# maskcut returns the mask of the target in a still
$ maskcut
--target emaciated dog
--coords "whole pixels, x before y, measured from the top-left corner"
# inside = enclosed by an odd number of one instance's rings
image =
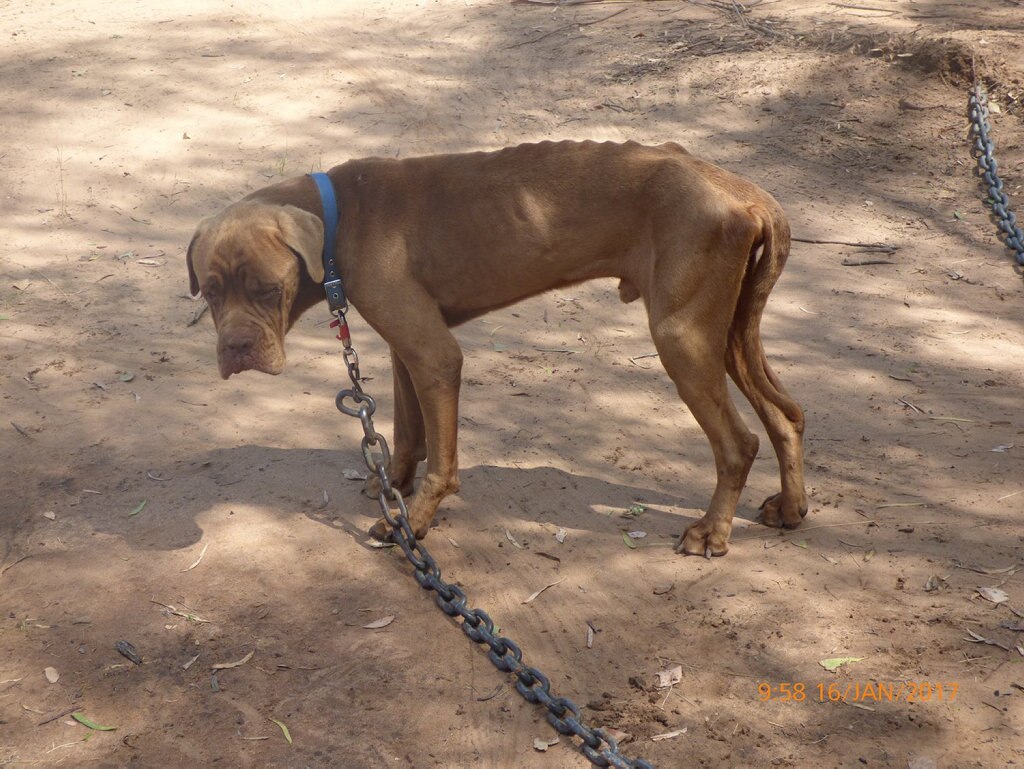
[[[622,302],[643,299],[655,347],[679,394],[708,437],[714,454],[718,480],[705,515],[679,537],[677,553],[725,555],[738,499],[758,449],[758,438],[745,428],[726,387],[727,372],[761,418],[779,460],[782,490],[762,503],[759,520],[772,527],[796,527],[808,510],[803,478],[803,414],[770,369],[758,334],[762,310],[788,256],[791,235],[785,215],[773,197],[753,184],[693,156],[674,143],[657,146],[565,141],[528,144],[496,151],[408,158],[351,160],[328,171],[341,209],[335,256],[350,302],[390,346],[394,374],[395,428],[390,477],[402,494],[411,493],[418,462],[427,460],[427,472],[409,508],[409,522],[417,537],[425,536],[441,500],[459,490],[457,466],[457,413],[463,355],[449,328],[542,292],[596,278],[617,277]],[[192,291],[206,297],[218,333],[217,354],[222,378],[251,368],[276,375],[284,368],[284,335],[303,312],[322,301],[324,225],[321,202],[311,177],[292,178],[257,191],[200,224],[186,254]],[[370,532],[382,539],[389,531],[381,520]],[[371,477],[367,492],[376,497],[380,481]]]

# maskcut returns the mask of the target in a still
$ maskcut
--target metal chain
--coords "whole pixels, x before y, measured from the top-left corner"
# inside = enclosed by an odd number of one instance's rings
[[[488,657],[498,669],[515,675],[517,691],[529,702],[542,705],[547,709],[547,720],[561,735],[574,735],[582,739],[580,750],[593,766],[621,769],[654,769],[654,765],[642,759],[629,759],[620,753],[617,739],[604,729],[587,727],[582,721],[581,708],[569,699],[552,695],[549,679],[540,670],[523,664],[521,648],[509,638],[495,633],[495,623],[481,608],[469,608],[467,595],[461,588],[442,579],[439,566],[423,545],[416,538],[408,522],[408,511],[402,494],[392,486],[387,470],[390,460],[390,452],[385,438],[375,430],[372,418],[377,404],[361,387],[358,355],[352,345],[345,315],[346,309],[341,309],[331,325],[339,329],[338,338],[344,343],[344,358],[352,386],[339,392],[336,398],[336,406],[342,413],[359,419],[363,427],[362,452],[368,469],[380,480],[381,488],[378,500],[383,517],[392,528],[393,538],[414,568],[414,577],[422,588],[435,591],[437,604],[446,615],[462,619],[461,628],[470,639],[489,648]],[[397,504],[398,514],[392,515],[389,501]]]
[[[1003,183],[998,174],[998,169],[994,154],[994,144],[990,136],[988,100],[985,89],[980,82],[976,82],[969,95],[968,106],[968,115],[971,123],[970,135],[974,139],[971,153],[977,160],[979,171],[987,187],[989,203],[997,220],[997,226],[1008,248],[1015,252],[1016,263],[1024,268],[1024,233],[1016,223],[1016,216],[1010,209],[1010,201],[1003,189]]]

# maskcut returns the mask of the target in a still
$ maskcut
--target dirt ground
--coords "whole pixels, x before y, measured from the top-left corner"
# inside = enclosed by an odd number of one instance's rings
[[[759,501],[776,490],[776,464],[766,438],[743,497],[729,556],[712,560],[674,555],[672,542],[706,505],[714,480],[710,449],[657,363],[639,306],[621,304],[610,281],[554,292],[459,328],[466,355],[461,424],[462,494],[446,502],[427,544],[442,566],[551,679],[553,690],[583,705],[586,722],[625,732],[623,752],[661,766],[992,767],[1024,764],[1024,413],[1024,285],[985,210],[966,140],[965,103],[973,63],[1000,109],[992,119],[1001,171],[1019,212],[1024,198],[1024,8],[1013,0],[762,1],[740,17],[727,2],[490,3],[477,0],[109,3],[60,1],[0,4],[4,119],[0,124],[0,378],[0,766],[586,767],[571,740],[537,750],[556,733],[415,583],[400,553],[366,545],[375,507],[342,472],[360,466],[359,427],[333,407],[345,371],[324,311],[310,313],[290,335],[286,373],[218,379],[209,316],[194,324],[183,253],[197,221],[259,186],[357,157],[481,149],[552,137],[675,142],[768,188],[784,205],[800,239],[892,244],[888,251],[798,241],[764,318],[765,346],[783,381],[806,410],[811,512],[802,530],[780,533],[752,522]],[[353,314],[354,338],[389,435],[392,383],[384,344]],[[678,666],[681,680],[659,690],[657,673]],[[117,653],[119,640],[137,648],[139,666]]]

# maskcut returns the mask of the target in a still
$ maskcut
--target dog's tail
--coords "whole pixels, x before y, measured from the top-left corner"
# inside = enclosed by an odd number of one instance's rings
[[[774,202],[752,205],[748,210],[751,217],[760,222],[760,229],[750,248],[747,267],[730,330],[726,364],[731,377],[752,402],[763,398],[780,410],[790,422],[802,429],[804,413],[787,393],[769,364],[763,349],[760,336],[761,317],[771,291],[780,275],[789,255],[791,234],[788,222],[781,208]]]

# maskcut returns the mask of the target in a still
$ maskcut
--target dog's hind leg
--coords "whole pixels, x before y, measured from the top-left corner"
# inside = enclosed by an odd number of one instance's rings
[[[734,338],[730,340],[727,362],[730,376],[748,399],[764,425],[777,456],[780,468],[781,492],[766,498],[760,508],[760,521],[768,526],[794,528],[800,524],[807,511],[807,500],[804,486],[802,437],[804,426],[803,411],[786,393],[770,368],[761,346],[759,334],[749,338]],[[750,373],[753,365],[761,369],[757,376]]]
[[[726,364],[731,377],[752,405],[766,429],[778,459],[780,470],[781,492],[766,499],[760,507],[760,521],[769,526],[795,528],[808,512],[803,473],[803,447],[804,415],[801,408],[788,394],[769,365],[762,346],[759,329],[761,317],[768,295],[784,264],[789,250],[789,228],[781,211],[755,205],[750,211],[762,222],[761,233],[752,247],[764,249],[759,257],[752,253],[750,267],[745,278],[730,331]]]
[[[745,426],[727,389],[725,362],[727,320],[719,323],[723,303],[730,300],[726,297],[693,296],[688,302],[673,305],[668,296],[671,290],[665,290],[663,299],[653,298],[649,309],[652,336],[664,367],[675,384],[679,394],[708,438],[714,454],[717,482],[707,511],[701,519],[687,528],[676,545],[676,551],[699,555],[724,555],[727,551],[734,513],[744,484],[758,450],[758,439]]]

